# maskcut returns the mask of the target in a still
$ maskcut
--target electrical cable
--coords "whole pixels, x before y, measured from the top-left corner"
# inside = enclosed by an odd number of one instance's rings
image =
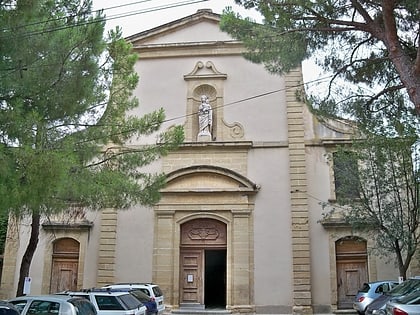
[[[3,36],[0,36],[0,39],[15,38],[24,38],[33,36],[40,35],[66,29],[104,22],[116,19],[142,14],[159,11],[178,7],[210,1],[208,0],[186,0],[168,4],[127,12],[120,13],[109,16],[100,17],[96,17],[92,16],[93,20],[89,20],[78,23],[56,27],[31,31],[17,35],[15,31],[13,34],[5,34],[5,32],[10,31],[8,28],[2,29],[0,33],[3,33]],[[18,28],[23,28],[28,26],[39,25],[45,25],[46,23],[58,21],[65,19],[73,18],[79,15],[70,15],[64,17],[37,22],[32,23],[18,26]],[[96,12],[100,12],[104,10],[112,9],[144,2],[150,1],[152,0],[144,0],[136,2],[123,5],[115,6],[103,9],[92,11],[92,13]]]
[[[321,82],[325,80],[327,80],[333,76],[334,75],[330,75],[325,77],[320,78],[304,83],[300,83],[293,86],[288,87],[276,90],[266,92],[241,99],[224,104],[219,106],[215,106],[213,109],[223,108],[248,101],[266,96],[277,93],[287,91],[287,90],[305,86],[312,83]],[[168,122],[185,118],[190,116],[197,115],[197,112],[193,112],[195,113],[187,114],[167,119],[162,122]]]

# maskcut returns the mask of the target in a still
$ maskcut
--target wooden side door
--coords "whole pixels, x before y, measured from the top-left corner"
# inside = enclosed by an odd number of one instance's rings
[[[76,240],[69,238],[63,238],[55,241],[53,245],[52,264],[50,286],[50,293],[54,293],[67,290],[71,290],[73,291],[77,290],[78,267],[79,255],[79,244]]]
[[[182,249],[180,255],[181,274],[180,275],[180,304],[195,304],[204,305],[203,288],[203,276],[202,272],[203,264],[203,250]]]
[[[356,294],[364,282],[367,282],[367,277],[366,262],[362,261],[337,261],[337,283],[338,301],[338,305],[337,305],[339,309],[347,309],[351,308]]]
[[[52,274],[50,290],[51,293],[59,292],[67,290],[71,290],[73,291],[77,290],[77,281],[78,261],[73,259],[60,259],[58,258],[53,260],[52,270]]]
[[[356,295],[358,290],[364,282],[368,282],[367,257],[367,250],[366,241],[356,237],[349,237],[336,241],[336,260],[337,282],[337,305],[338,309],[352,309],[352,304]]]

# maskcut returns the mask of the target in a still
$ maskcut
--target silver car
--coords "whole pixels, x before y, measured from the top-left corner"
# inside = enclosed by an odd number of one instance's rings
[[[95,307],[87,300],[83,298],[75,298],[68,296],[46,295],[41,295],[39,296],[22,296],[8,300],[8,302],[12,304],[20,311],[20,315],[37,315],[41,314],[52,315],[50,314],[59,315],[97,315]]]
[[[415,291],[403,297],[398,299],[394,299],[388,302],[386,306],[386,311],[387,315],[420,315],[420,291]]]
[[[360,314],[364,314],[367,306],[375,299],[386,292],[390,291],[394,287],[398,284],[398,281],[384,280],[383,281],[379,281],[364,283],[357,293],[354,300],[353,304],[353,308]]]

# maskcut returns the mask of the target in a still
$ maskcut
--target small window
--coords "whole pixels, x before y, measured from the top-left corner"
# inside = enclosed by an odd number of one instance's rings
[[[155,296],[158,297],[162,296],[163,294],[159,286],[156,286],[152,287],[152,289],[153,291]]]
[[[11,303],[17,308],[20,313],[22,313],[23,310],[27,303],[27,300],[21,300],[17,301],[13,301],[9,302]]]
[[[77,315],[95,315],[97,314],[96,310],[92,304],[86,300],[82,299],[76,299],[72,300],[69,300],[70,303],[73,304],[76,310]]]
[[[363,293],[361,292],[365,293],[369,292],[370,288],[370,285],[368,283],[364,283],[362,287],[359,291],[359,292]]]

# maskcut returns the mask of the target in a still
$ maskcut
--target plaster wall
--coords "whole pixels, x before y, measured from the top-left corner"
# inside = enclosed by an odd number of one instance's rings
[[[152,282],[152,269],[153,245],[153,227],[154,217],[153,208],[137,206],[126,210],[119,211],[118,216],[117,239],[116,251],[115,282]]]
[[[269,312],[283,313],[286,309],[292,305],[291,286],[292,288],[292,273],[291,268],[292,264],[291,255],[292,250],[290,232],[291,221],[290,204],[290,192],[288,168],[288,148],[260,148],[252,150],[249,154],[248,171],[249,177],[262,187],[256,196],[254,213],[255,269],[254,295],[256,307]]]
[[[204,56],[189,58],[165,59],[167,58],[139,60],[136,68],[140,77],[140,82],[135,92],[140,101],[140,106],[132,112],[137,115],[142,115],[159,107],[164,107],[168,122],[164,124],[163,129],[175,124],[185,124],[186,108],[187,84],[184,78],[194,67],[198,61],[206,62],[211,60],[219,72],[227,74],[227,79],[222,83],[224,88],[223,103],[223,110],[224,120],[228,123],[238,122],[243,125],[245,134],[242,140],[261,141],[285,141],[287,137],[285,107],[284,80],[277,76],[268,74],[263,68],[247,61],[239,56]],[[261,96],[268,91],[279,91],[272,94]],[[152,82],[146,82],[147,78],[154,78]],[[135,139],[132,144],[136,144]]]
[[[321,214],[323,210],[320,202],[326,202],[331,198],[330,193],[330,167],[327,163],[325,155],[325,149],[320,146],[311,146],[306,148],[308,184],[308,196],[310,227],[311,261],[312,291],[314,304],[321,308],[331,304],[331,285],[330,280],[333,273],[335,273],[335,265],[331,265],[329,257],[335,253],[329,253],[329,234],[318,221],[322,218]]]

